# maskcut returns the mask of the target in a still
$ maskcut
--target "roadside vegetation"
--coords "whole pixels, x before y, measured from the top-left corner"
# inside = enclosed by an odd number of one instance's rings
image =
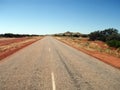
[[[111,28],[107,29],[106,29],[102,31],[96,31],[89,34],[89,39],[95,41],[95,40],[99,40],[104,42],[108,44],[106,45],[109,45],[111,47],[120,48],[120,34],[119,34],[117,29]]]
[[[0,34],[0,37],[11,38],[15,38],[28,37],[39,36],[41,35],[37,35],[33,34],[32,35],[28,34],[14,34],[10,33],[6,33],[4,34]]]
[[[78,32],[72,32],[66,31],[68,32],[62,33],[54,34],[54,36],[65,37],[70,37],[72,38],[77,37],[75,38],[84,37],[89,37],[89,34],[82,34]]]
[[[57,39],[58,39],[62,41],[78,48],[85,49],[83,50],[91,51],[93,53],[97,53],[97,52],[102,54],[106,54],[116,57],[120,58],[120,35],[117,29],[111,28],[108,29],[95,31],[96,32],[92,32],[89,34],[82,34],[78,32],[77,33],[75,32],[76,33],[72,32],[68,32],[70,31],[63,33],[53,35],[57,37]]]

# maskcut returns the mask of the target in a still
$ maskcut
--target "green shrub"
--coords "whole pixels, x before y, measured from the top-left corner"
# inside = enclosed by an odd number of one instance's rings
[[[105,42],[113,40],[118,40],[119,42],[120,38],[120,34],[119,34],[117,29],[111,28],[107,29],[106,29],[102,31],[96,31],[89,34],[89,39],[92,40],[99,40]]]
[[[120,46],[120,41],[116,40],[109,40],[111,41],[107,41],[107,44],[111,47],[119,48]]]

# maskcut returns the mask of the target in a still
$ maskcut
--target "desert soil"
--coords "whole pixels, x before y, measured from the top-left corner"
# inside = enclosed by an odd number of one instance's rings
[[[8,56],[21,49],[33,43],[33,42],[37,41],[41,39],[41,37],[30,37],[32,38],[28,37],[23,37],[25,38],[0,38],[0,60],[2,60],[2,59],[7,57]]]

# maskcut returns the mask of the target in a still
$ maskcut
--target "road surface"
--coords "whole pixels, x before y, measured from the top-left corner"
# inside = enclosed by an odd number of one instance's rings
[[[0,62],[0,90],[120,90],[120,70],[113,67],[102,62],[71,47],[51,37],[46,37],[41,40],[40,40],[17,52],[1,61]]]

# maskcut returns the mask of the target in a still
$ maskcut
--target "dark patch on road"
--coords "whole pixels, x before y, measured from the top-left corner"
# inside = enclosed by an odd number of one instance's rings
[[[74,84],[77,89],[77,90],[81,90],[79,82],[77,79],[75,79],[74,75],[68,67],[67,64],[62,60],[64,60],[62,56],[61,56],[59,52],[55,47],[55,49],[59,56],[61,61],[66,69],[69,75],[74,83]]]

